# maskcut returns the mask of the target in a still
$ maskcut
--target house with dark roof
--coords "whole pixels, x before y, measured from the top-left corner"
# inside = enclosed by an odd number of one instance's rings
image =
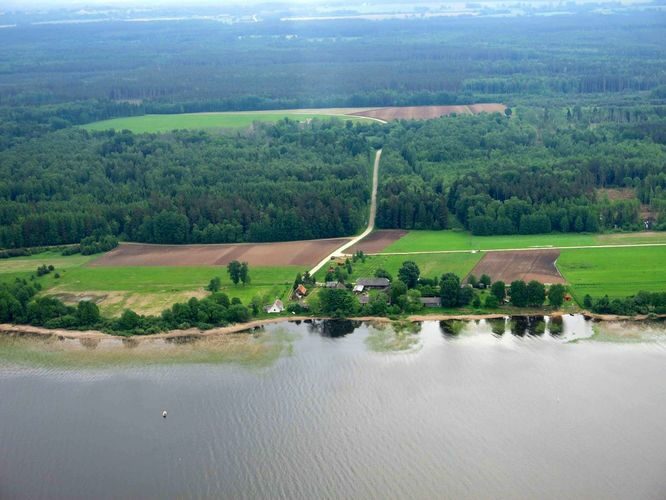
[[[441,307],[441,298],[439,297],[421,297],[420,296],[419,301],[424,307],[428,308],[432,308]]]
[[[359,293],[366,292],[371,290],[382,291],[388,291],[390,287],[390,281],[386,278],[359,278],[356,282],[354,288],[354,292]]]

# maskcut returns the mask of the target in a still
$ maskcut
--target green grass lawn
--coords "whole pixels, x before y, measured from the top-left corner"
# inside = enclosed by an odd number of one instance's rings
[[[476,249],[480,250],[556,246],[608,245],[619,244],[644,243],[666,243],[666,232],[660,233],[622,233],[605,235],[570,233],[560,234],[556,233],[539,235],[480,236],[472,236],[469,232],[446,230],[444,231],[411,231],[406,235],[383,250],[383,252],[409,252]]]
[[[37,268],[42,265],[52,265],[59,269],[63,269],[82,266],[97,256],[84,256],[79,254],[70,256],[62,256],[60,251],[48,251],[26,257],[16,257],[8,259],[0,259],[0,274],[12,273],[11,274],[27,272],[35,272]]]
[[[641,290],[652,291],[666,291],[666,247],[643,247],[639,248],[620,248],[563,250],[557,262],[558,267],[565,278],[570,283],[572,292],[578,301],[582,302],[584,295],[589,294],[594,297],[600,297],[607,294],[611,297],[624,297],[632,295]]]
[[[362,277],[372,277],[377,269],[381,268],[387,270],[395,279],[399,269],[405,261],[412,260],[418,265],[423,277],[438,277],[447,272],[453,272],[462,278],[475,266],[482,256],[481,254],[461,253],[454,254],[415,255],[411,256],[389,255],[367,256],[365,263],[358,261],[353,265],[352,281]],[[322,269],[316,277],[323,280],[326,269]]]
[[[291,111],[277,111],[275,112],[247,112],[213,113],[171,114],[147,115],[112,119],[91,123],[83,126],[86,130],[96,131],[113,129],[118,130],[130,130],[135,133],[147,133],[166,132],[178,129],[200,129],[247,128],[254,122],[276,122],[287,117],[295,120],[304,121],[317,118],[328,119],[337,116],[333,114],[318,113],[308,114]],[[349,117],[345,116],[340,118],[346,120],[364,120],[364,117]]]

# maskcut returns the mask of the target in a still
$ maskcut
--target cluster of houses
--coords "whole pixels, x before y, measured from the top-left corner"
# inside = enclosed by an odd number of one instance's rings
[[[384,293],[390,296],[391,287],[390,280],[386,278],[359,278],[354,285],[352,290],[358,297],[361,306],[367,305],[370,300],[370,292],[375,292]],[[285,309],[283,302],[277,297],[272,304],[264,308],[267,313],[272,314],[282,313]],[[442,306],[440,297],[420,297],[419,299],[425,308],[434,308]],[[291,297],[293,300],[302,301],[309,291],[303,284],[299,284],[294,290]],[[330,281],[323,284],[323,288],[336,289],[346,289],[345,284],[337,281]]]

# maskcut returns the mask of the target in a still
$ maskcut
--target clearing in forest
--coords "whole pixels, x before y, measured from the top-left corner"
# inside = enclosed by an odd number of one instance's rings
[[[390,107],[380,108],[353,113],[354,116],[373,118],[385,121],[400,120],[400,119],[411,120],[416,120],[433,119],[454,114],[476,114],[484,112],[489,113],[502,113],[506,110],[506,105],[495,103],[482,103],[480,104],[437,106]]]

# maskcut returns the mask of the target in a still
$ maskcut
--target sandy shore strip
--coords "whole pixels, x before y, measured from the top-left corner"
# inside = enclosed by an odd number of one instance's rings
[[[108,334],[100,331],[90,330],[83,331],[59,329],[50,329],[28,325],[0,324],[0,334],[9,335],[16,335],[56,337],[60,339],[90,339],[131,338],[137,340],[148,340],[187,337],[202,337],[237,333],[272,324],[277,324],[291,321],[326,320],[335,319],[328,317],[288,316],[279,317],[259,320],[206,330],[201,330],[194,328],[183,330],[174,330],[157,334],[124,336]],[[463,314],[459,315],[435,314],[411,315],[404,319],[411,322],[436,321],[456,320],[469,321],[515,317],[539,316],[560,317],[569,314],[560,311],[549,313],[531,311],[523,314]],[[575,314],[581,314],[587,318],[599,321],[643,321],[651,319],[666,319],[666,314],[648,316],[648,315],[625,316],[606,314],[597,314],[586,311],[581,311]],[[354,321],[390,323],[395,320],[385,317],[362,316],[362,317],[341,318]]]

